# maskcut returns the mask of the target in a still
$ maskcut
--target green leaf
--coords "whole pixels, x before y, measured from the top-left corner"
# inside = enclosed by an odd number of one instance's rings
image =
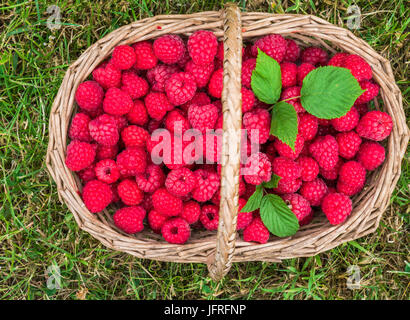
[[[257,185],[259,186],[256,186],[255,192],[250,196],[247,202],[240,212],[251,212],[256,210],[260,207],[263,195],[263,189],[261,185]]]
[[[254,93],[258,99],[264,102],[269,104],[273,104],[279,100],[280,96],[282,87],[281,78],[281,71],[280,66],[276,60],[267,55],[258,48],[258,53],[256,61],[256,66],[252,73],[251,80],[251,86]]]
[[[265,182],[261,185],[265,188],[276,188],[278,187],[278,183],[281,178],[281,177],[275,174],[272,174],[272,177],[270,181],[269,182]]]
[[[325,66],[314,69],[304,78],[301,90],[301,103],[304,109],[309,113],[319,118],[328,119],[338,118],[344,116],[351,108],[358,97],[364,92],[357,81],[348,69],[332,66]]]
[[[268,194],[263,197],[260,209],[260,213],[262,221],[271,233],[279,237],[285,237],[290,236],[296,233],[299,228],[298,220],[294,213],[291,211],[282,198],[277,195],[273,194]]]
[[[275,136],[284,143],[291,147],[294,152],[295,147],[295,143],[298,133],[297,114],[293,106],[285,102],[281,101],[274,105],[272,110],[272,114],[271,125],[270,133]]]

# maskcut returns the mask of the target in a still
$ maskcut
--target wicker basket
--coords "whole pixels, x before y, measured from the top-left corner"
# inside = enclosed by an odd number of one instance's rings
[[[375,231],[400,175],[401,163],[409,138],[400,90],[396,86],[390,63],[378,54],[364,41],[354,36],[350,31],[333,25],[314,16],[304,15],[279,15],[264,13],[241,13],[236,5],[228,4],[221,12],[204,12],[187,15],[162,15],[138,21],[115,30],[91,46],[69,67],[53,104],[49,125],[50,136],[47,157],[47,167],[57,185],[59,198],[63,200],[73,214],[80,228],[88,232],[107,247],[142,258],[178,262],[208,263],[211,278],[219,280],[230,270],[232,262],[251,261],[268,261],[277,262],[289,258],[311,256],[335,247],[344,242],[358,238]],[[67,143],[67,131],[72,114],[75,110],[74,97],[78,85],[88,77],[94,68],[110,55],[115,46],[154,38],[170,33],[187,36],[199,29],[214,31],[216,36],[224,41],[224,87],[222,96],[223,110],[223,137],[220,217],[218,232],[195,232],[189,242],[183,245],[168,244],[158,235],[149,230],[131,236],[124,233],[114,226],[112,216],[106,211],[95,215],[88,211],[79,195],[81,184],[76,175],[67,168],[64,162]],[[350,217],[342,224],[335,226],[330,225],[324,215],[319,216],[310,224],[301,228],[294,236],[286,238],[271,237],[267,244],[257,244],[245,242],[238,237],[236,231],[236,216],[238,204],[239,160],[239,132],[242,117],[240,96],[241,80],[241,55],[242,41],[250,41],[254,38],[270,33],[278,33],[295,40],[300,46],[319,45],[333,53],[338,49],[362,56],[372,66],[374,78],[380,85],[380,93],[383,100],[383,109],[391,115],[394,125],[393,130],[388,140],[386,161],[368,180],[365,189],[353,199],[354,209]],[[377,109],[379,104],[375,101]]]

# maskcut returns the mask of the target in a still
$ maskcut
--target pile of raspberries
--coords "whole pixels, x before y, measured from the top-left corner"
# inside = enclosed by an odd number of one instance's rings
[[[128,234],[138,233],[148,226],[170,243],[181,244],[188,240],[195,229],[217,230],[220,195],[220,133],[222,126],[223,45],[211,31],[200,30],[194,33],[186,40],[172,34],[162,36],[153,41],[144,41],[115,47],[110,59],[99,65],[92,73],[92,79],[80,83],[75,95],[79,110],[72,119],[69,129],[70,143],[67,147],[65,166],[77,173],[83,183],[82,198],[90,213],[98,213],[114,202],[119,208],[112,217],[116,227]],[[270,34],[250,43],[243,49],[242,90],[243,128],[249,133],[243,137],[241,154],[246,160],[242,165],[248,172],[240,176],[239,195],[239,211],[243,208],[257,185],[270,180],[273,173],[281,177],[277,188],[266,190],[282,197],[299,220],[300,226],[312,221],[314,211],[312,207],[321,208],[331,224],[340,224],[352,211],[351,197],[361,191],[365,185],[367,171],[375,170],[385,160],[385,148],[377,142],[385,139],[392,130],[392,118],[385,112],[368,110],[368,102],[378,95],[379,87],[372,79],[372,69],[361,56],[338,52],[331,59],[323,49],[316,47],[300,48],[296,42],[276,34]],[[313,69],[324,64],[348,68],[365,91],[346,115],[334,120],[319,119],[305,112],[298,97],[304,77]],[[298,115],[298,134],[294,150],[269,134],[271,120],[267,105],[256,98],[251,87],[251,76],[256,63],[257,47],[273,58],[281,65],[283,88],[281,98],[294,106]],[[245,241],[266,243],[271,235],[256,212],[238,212],[237,228],[242,234]],[[153,137],[158,130],[170,133],[171,156],[161,164],[155,161],[154,151],[160,139]],[[203,134],[201,154],[187,151],[189,162],[182,154],[190,144],[180,135],[190,129]],[[251,154],[254,143],[258,143],[259,151]]]

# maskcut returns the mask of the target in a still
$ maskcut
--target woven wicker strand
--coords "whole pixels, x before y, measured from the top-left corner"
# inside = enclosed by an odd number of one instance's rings
[[[354,36],[350,31],[333,25],[315,16],[303,15],[277,15],[266,13],[240,13],[234,5],[228,5],[225,12],[205,12],[187,15],[164,15],[140,20],[115,30],[89,47],[68,69],[52,106],[49,124],[49,141],[46,163],[51,176],[56,183],[59,198],[68,206],[80,228],[89,233],[107,247],[142,258],[178,262],[208,263],[211,276],[218,280],[230,269],[232,262],[253,261],[267,261],[278,262],[283,259],[311,256],[333,248],[344,242],[359,238],[375,231],[386,208],[401,172],[401,164],[409,139],[409,131],[403,109],[401,93],[395,82],[390,63],[378,54],[364,41]],[[70,171],[64,164],[67,141],[67,130],[72,116],[75,110],[74,97],[78,85],[90,75],[93,69],[110,55],[115,46],[145,40],[154,39],[164,34],[175,33],[186,37],[200,29],[210,30],[220,39],[225,41],[223,110],[224,114],[223,157],[219,232],[195,231],[186,245],[167,244],[161,237],[149,230],[130,236],[115,227],[110,213],[106,210],[98,214],[92,214],[86,209],[80,196],[81,184],[76,174]],[[371,174],[363,191],[353,199],[354,208],[350,217],[341,225],[331,226],[324,215],[317,216],[311,224],[302,227],[294,236],[286,238],[271,237],[267,244],[248,243],[237,237],[235,232],[238,195],[238,168],[235,161],[239,153],[238,144],[239,134],[235,135],[235,130],[240,128],[241,118],[240,96],[238,92],[241,66],[240,56],[241,40],[248,42],[270,33],[279,33],[294,40],[302,47],[313,45],[320,46],[333,53],[339,50],[362,56],[372,67],[375,81],[380,85],[381,104],[375,99],[376,108],[382,108],[392,116],[394,128],[386,144],[386,159],[382,166]]]

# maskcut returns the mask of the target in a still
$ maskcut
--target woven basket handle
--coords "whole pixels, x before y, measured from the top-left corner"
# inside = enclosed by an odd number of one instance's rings
[[[219,214],[219,222],[215,255],[212,262],[208,264],[210,275],[213,280],[218,281],[228,272],[231,266],[235,248],[236,229],[237,221],[240,164],[240,133],[242,122],[241,79],[242,41],[240,13],[239,9],[235,3],[229,3],[225,5],[223,13],[224,34],[223,89],[222,93],[223,127],[222,149],[221,162],[222,166],[221,173],[221,194]]]

